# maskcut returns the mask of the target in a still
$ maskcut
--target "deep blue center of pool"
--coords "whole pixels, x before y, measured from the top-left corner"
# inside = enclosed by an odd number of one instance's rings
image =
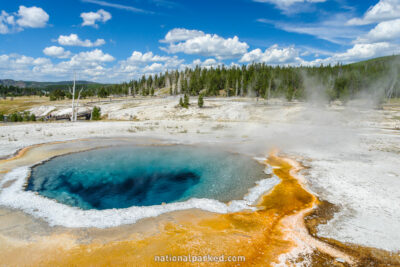
[[[99,209],[125,208],[133,206],[147,206],[186,200],[193,197],[200,198],[211,198],[226,201],[241,198],[254,183],[262,177],[262,167],[249,157],[208,148],[185,146],[129,146],[125,147],[115,147],[99,149],[59,156],[33,168],[26,190],[35,191],[44,196],[65,204],[83,209]]]

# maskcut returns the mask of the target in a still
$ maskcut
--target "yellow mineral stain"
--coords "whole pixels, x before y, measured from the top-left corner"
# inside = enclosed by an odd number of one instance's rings
[[[195,266],[269,266],[283,261],[279,257],[284,254],[289,253],[296,247],[302,248],[302,244],[297,240],[302,240],[314,249],[323,251],[334,257],[343,256],[348,263],[353,263],[351,258],[331,247],[327,247],[321,242],[309,236],[304,224],[304,216],[311,211],[318,203],[318,199],[304,188],[296,174],[300,168],[295,162],[277,156],[275,152],[270,154],[265,163],[274,167],[273,172],[282,180],[272,190],[262,197],[257,205],[259,209],[254,212],[248,211],[226,214],[216,214],[208,212],[200,212],[196,210],[187,211],[186,216],[176,217],[170,222],[160,222],[158,230],[144,236],[134,236],[129,232],[125,241],[105,241],[97,240],[88,244],[82,244],[75,242],[73,246],[63,247],[54,246],[53,252],[47,247],[43,249],[43,242],[32,242],[25,246],[18,246],[18,259],[27,258],[23,265],[37,266],[180,266],[183,262],[155,262],[155,256],[178,256],[195,255],[226,256],[245,256],[245,262],[195,262]],[[12,249],[7,252],[0,249],[0,260],[5,259],[6,265],[22,265],[12,259],[16,256]],[[36,254],[35,259],[30,258],[30,254]],[[284,259],[284,264],[291,264]],[[39,259],[36,255],[44,255]],[[58,240],[57,236],[53,239]]]
[[[34,163],[32,162],[37,162],[37,159],[47,159],[55,156],[69,153],[74,152],[74,149],[61,149],[50,152],[46,151],[39,151],[40,148],[44,146],[48,146],[60,144],[78,142],[88,140],[86,139],[75,139],[77,140],[61,141],[57,141],[45,143],[38,144],[23,148],[19,150],[11,157],[3,159],[0,159],[0,174],[6,173],[17,166],[14,164],[30,165]],[[22,163],[27,162],[27,164]]]
[[[41,146],[39,145],[32,145],[34,146],[26,147],[24,148],[19,150],[15,155],[9,158],[4,159],[0,160],[0,164],[11,161],[15,160],[22,157],[30,150],[36,147]]]

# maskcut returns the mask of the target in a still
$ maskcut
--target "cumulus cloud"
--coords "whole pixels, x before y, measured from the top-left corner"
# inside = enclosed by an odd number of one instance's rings
[[[137,78],[138,77],[144,74],[153,74],[165,72],[167,71],[179,69],[183,69],[184,65],[184,60],[176,57],[171,57],[168,61],[162,62],[156,62],[149,65],[147,65],[143,67],[138,67],[137,66],[135,74]]]
[[[105,53],[99,49],[94,49],[94,50],[85,52],[81,52],[73,56],[70,60],[61,62],[57,64],[45,65],[41,67],[35,67],[34,69],[36,73],[55,75],[69,75],[73,71],[78,69],[78,72],[82,78],[92,79],[95,80],[99,78],[105,78],[110,69],[105,67],[105,64],[111,62],[115,60],[115,58],[109,54]]]
[[[85,40],[81,40],[77,34],[72,34],[68,35],[60,35],[58,39],[57,40],[60,45],[69,46],[76,46],[89,47],[93,47],[100,46],[105,44],[105,40],[103,39],[97,39],[97,40],[93,42],[87,39]]]
[[[169,56],[164,56],[156,55],[151,52],[142,53],[138,51],[134,51],[131,56],[124,60],[119,61],[118,67],[117,65],[114,71],[121,73],[128,73],[131,75],[139,77],[144,74],[152,74],[169,70],[173,70],[179,68],[183,64],[184,60],[180,59],[176,56],[171,57]]]
[[[71,58],[71,62],[80,62],[84,63],[101,62],[110,62],[115,60],[115,58],[109,54],[104,53],[102,50],[98,49],[94,49],[94,50],[86,52],[80,52],[79,54],[75,55]]]
[[[138,51],[134,51],[130,57],[126,60],[132,63],[142,63],[153,62],[168,61],[172,57],[154,55],[152,52],[142,53]]]
[[[41,67],[52,63],[49,59],[40,57],[36,58],[23,55],[16,54],[12,54],[8,55],[4,54],[0,56],[0,69],[2,69],[2,74],[6,77],[14,78],[19,80],[22,74],[25,78],[33,77],[33,68],[37,67]]]
[[[207,59],[203,61],[202,61],[199,59],[194,60],[192,64],[193,65],[195,66],[208,67],[218,66],[220,63],[218,63],[215,59],[211,58],[210,58],[208,59]]]
[[[10,32],[10,27],[14,26],[15,25],[15,21],[14,16],[10,15],[6,12],[3,10],[0,15],[0,34],[6,34]]]
[[[236,58],[241,56],[246,53],[249,46],[244,42],[240,42],[237,36],[225,39],[215,34],[206,34],[202,31],[181,29],[173,29],[167,33],[166,38],[160,42],[169,42],[169,47],[161,47],[161,49],[169,53],[183,53],[193,55],[200,55],[208,57],[215,57],[218,59]]]
[[[154,63],[150,65],[149,65],[145,67],[144,66],[143,73],[158,73],[163,71],[164,69],[162,64],[158,63]]]
[[[378,24],[371,30],[365,35],[358,38],[355,42],[358,43],[370,43],[386,41],[392,41],[397,39],[400,38],[400,19],[394,19],[396,20],[385,21]]]
[[[36,58],[18,54],[0,55],[0,65],[1,75],[13,79],[20,79],[22,76],[26,79],[41,80],[51,80],[70,79],[73,72],[77,70],[80,78],[84,79],[93,80],[103,79],[103,81],[109,81],[113,70],[111,67],[107,67],[107,64],[115,60],[112,56],[98,49],[86,52],[81,52],[68,60],[62,61],[56,64],[52,62],[49,58],[40,57]]]
[[[197,37],[203,36],[205,35],[204,32],[196,30],[190,30],[182,28],[177,28],[170,30],[166,35],[164,39],[159,42],[168,43],[173,43],[181,41],[183,41]]]
[[[9,61],[10,59],[9,63],[12,65],[9,67],[22,67],[32,65],[42,65],[50,62],[50,60],[45,58],[35,58],[23,55],[13,54],[8,57]]]
[[[285,47],[281,48],[276,44],[267,49],[263,52],[258,48],[251,51],[243,55],[239,62],[248,62],[246,63],[255,62],[261,62],[269,64],[298,64],[302,62],[301,58],[299,56],[299,51],[293,46]]]
[[[71,52],[69,51],[64,51],[66,50],[62,47],[54,46],[49,46],[51,47],[46,47],[43,51],[44,54],[48,56],[59,58],[67,58],[70,56]]]
[[[380,42],[374,43],[356,44],[351,48],[342,53],[337,53],[330,57],[323,59],[318,59],[310,63],[312,64],[310,65],[327,64],[346,63],[350,63],[377,57],[390,55],[400,53],[400,45],[388,43],[389,42]]]
[[[390,55],[394,53],[400,53],[399,45],[393,44],[386,42],[377,42],[379,43],[365,44],[356,44],[345,52],[336,54],[332,57],[337,60],[336,61],[340,60],[346,62],[350,62],[365,59],[382,56]]]
[[[212,67],[215,68],[219,66],[223,65],[223,63],[213,58],[209,58],[202,61],[201,59],[197,59],[193,60],[190,64],[182,64],[180,67],[181,70],[188,68],[192,68],[192,69],[197,67],[206,68],[208,69]]]
[[[365,25],[383,21],[395,19],[400,17],[400,0],[381,0],[375,5],[370,7],[367,11],[362,18],[356,18],[350,19],[347,23],[350,25]]]
[[[27,7],[20,5],[18,12],[11,14],[7,13],[6,11],[2,10],[0,16],[0,34],[5,34],[18,31],[22,31],[25,28],[42,28],[46,26],[49,19],[49,15],[41,8],[33,6],[34,7]]]
[[[35,6],[31,7],[20,6],[19,9],[17,16],[20,18],[15,22],[21,27],[40,28],[45,27],[49,19],[49,15],[41,8]]]
[[[96,28],[98,27],[97,22],[102,22],[104,23],[111,19],[111,17],[112,17],[110,13],[102,9],[101,9],[96,12],[93,12],[81,13],[80,17],[83,19],[82,26],[92,26]]]

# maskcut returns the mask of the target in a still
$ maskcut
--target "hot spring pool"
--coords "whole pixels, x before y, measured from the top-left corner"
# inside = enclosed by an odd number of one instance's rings
[[[95,210],[118,209],[136,206],[148,206],[185,201],[192,198],[200,198],[213,199],[223,202],[242,198],[247,193],[249,188],[254,187],[256,181],[267,178],[263,172],[264,167],[248,156],[231,153],[216,149],[192,146],[175,145],[171,146],[130,146],[103,148],[56,157],[32,168],[26,191],[33,191],[47,198],[56,200],[60,203],[86,210]]]

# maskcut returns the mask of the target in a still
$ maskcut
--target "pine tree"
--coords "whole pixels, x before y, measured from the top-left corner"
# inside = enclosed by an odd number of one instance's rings
[[[91,119],[94,120],[100,120],[101,118],[101,113],[100,108],[95,106],[93,109]]]
[[[184,107],[184,103],[183,102],[182,97],[180,97],[179,104],[180,107]]]
[[[186,93],[184,96],[184,100],[183,104],[185,108],[188,108],[190,104],[189,103],[189,97]]]
[[[18,122],[18,114],[16,113],[12,113],[9,117],[9,121],[14,122]]]
[[[201,109],[202,108],[204,104],[203,95],[201,94],[199,94],[198,101],[198,105]]]

